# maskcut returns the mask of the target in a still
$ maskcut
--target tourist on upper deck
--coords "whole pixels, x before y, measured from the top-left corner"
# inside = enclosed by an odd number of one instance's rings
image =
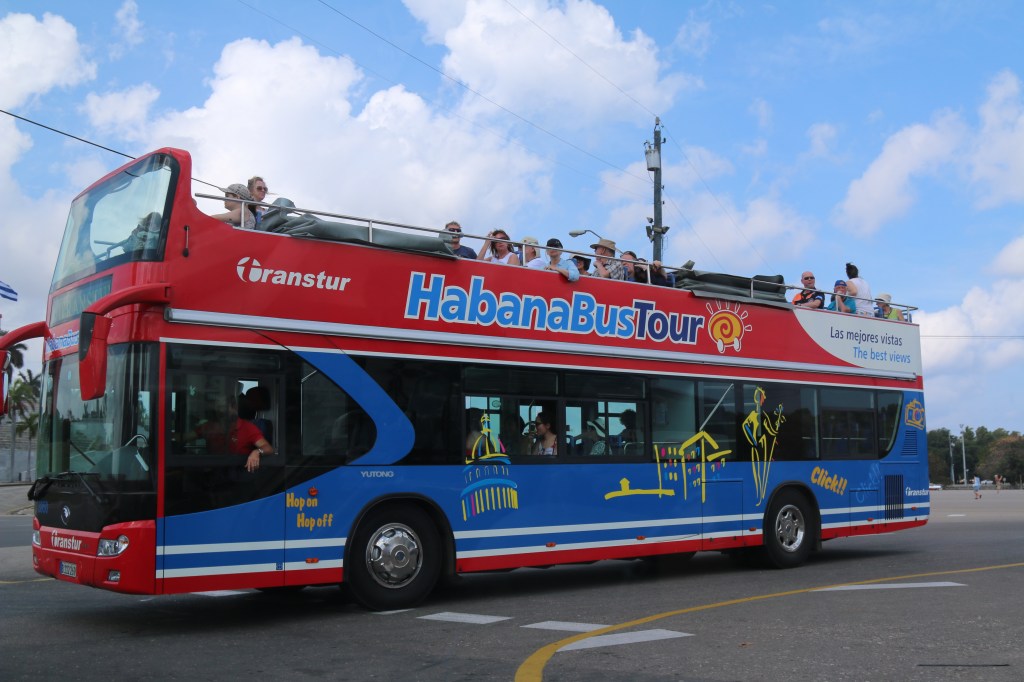
[[[861,300],[857,300],[857,314],[868,316],[873,316],[873,307],[870,303],[873,299],[870,287],[867,281],[860,277],[857,266],[851,263],[846,263],[847,285],[847,290],[849,295]]]
[[[523,251],[522,264],[528,267],[536,269],[544,269],[546,264],[539,251],[539,243],[536,237],[528,236],[523,238]]]
[[[261,176],[254,176],[247,181],[247,187],[254,200],[258,202],[266,202],[266,198],[268,190],[267,184]],[[269,209],[261,206],[254,206],[254,212],[256,219],[256,225],[259,226],[264,214]]]
[[[617,260],[613,260],[617,251],[616,246],[614,241],[602,238],[597,243],[590,245],[595,251],[596,258],[594,260],[594,276],[616,280],[624,280],[626,275],[626,270],[622,263]]]
[[[843,280],[836,280],[834,287],[834,293],[829,304],[826,309],[832,311],[848,313],[856,313],[858,303],[853,297],[848,295],[847,283]]]
[[[450,233],[450,246],[455,255],[462,258],[471,259],[477,259],[477,254],[471,248],[466,246],[461,243],[462,231],[461,225],[454,220],[449,222],[445,226],[445,230]]]
[[[516,253],[512,250],[508,233],[501,229],[488,232],[488,237],[479,252],[478,257],[483,260],[490,262],[511,265],[520,265],[520,261]]]
[[[637,255],[632,250],[622,251],[621,257],[625,273],[624,280],[627,281],[633,282],[637,281],[636,276],[636,271]]]
[[[580,276],[580,271],[575,262],[571,261],[562,260],[562,244],[558,238],[549,238],[546,243],[546,251],[547,259],[542,262],[541,269],[557,272],[566,278],[569,282],[574,282],[578,280]],[[534,267],[531,263],[530,267]]]
[[[245,184],[235,183],[224,189],[225,194],[224,207],[229,211],[211,216],[211,217],[241,228],[254,229],[256,224],[256,217],[251,204],[245,204],[245,215],[242,219],[243,204],[240,199],[250,203],[253,199]]]
[[[572,257],[572,261],[577,267],[579,276],[590,276],[589,270],[590,264],[590,259],[578,254],[574,254]]]
[[[882,318],[886,319],[904,321],[904,317],[902,311],[891,306],[891,295],[887,293],[881,293],[876,300],[877,308],[876,316]]]
[[[663,286],[674,287],[675,281],[674,275],[666,271],[661,261],[656,260],[649,263],[649,273],[648,275],[650,283],[659,286]]]
[[[792,300],[792,305],[812,309],[820,309],[825,307],[825,296],[823,292],[816,290],[816,283],[815,276],[809,271],[805,271],[801,277],[801,283],[805,288],[799,292]]]

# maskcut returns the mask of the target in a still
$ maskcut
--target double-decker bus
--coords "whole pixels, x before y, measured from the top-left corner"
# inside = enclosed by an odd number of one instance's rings
[[[111,172],[73,200],[55,270],[45,319],[0,338],[0,350],[31,336],[45,338],[33,540],[33,564],[38,573],[83,585],[136,594],[347,584],[358,601],[373,610],[405,607],[421,601],[445,574],[712,551],[757,553],[779,568],[799,565],[826,540],[907,529],[927,523],[929,500],[919,333],[915,324],[791,307],[781,278],[741,278],[680,269],[673,288],[584,277],[573,283],[555,273],[455,258],[443,232],[282,207],[271,208],[256,231],[238,229],[202,214],[193,199],[191,157],[166,147]],[[258,426],[273,452],[239,451],[242,423]]]

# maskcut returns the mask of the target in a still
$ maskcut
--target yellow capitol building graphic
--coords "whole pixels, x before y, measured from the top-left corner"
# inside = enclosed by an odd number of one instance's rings
[[[467,465],[463,470],[466,484],[461,494],[461,507],[463,521],[490,511],[520,508],[517,485],[510,477],[510,460],[504,453],[493,451],[490,437],[489,418],[485,412],[480,419],[481,425],[480,434],[474,441],[466,458]]]
[[[687,499],[689,488],[700,488],[702,503],[706,498],[706,483],[708,475],[724,468],[726,455],[730,454],[732,450],[721,450],[713,437],[704,430],[677,446],[659,445],[654,446],[658,483],[658,488],[632,488],[630,479],[624,478],[620,480],[620,488],[606,493],[604,497],[607,501],[614,498],[639,495],[675,496],[677,489],[681,490],[684,498]]]

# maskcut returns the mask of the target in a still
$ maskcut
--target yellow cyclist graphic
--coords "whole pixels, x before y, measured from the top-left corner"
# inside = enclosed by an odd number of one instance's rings
[[[779,404],[772,415],[764,414],[763,407],[767,397],[763,388],[756,387],[754,393],[754,408],[743,421],[742,428],[745,437],[751,446],[751,460],[758,507],[762,504],[767,491],[768,477],[780,427],[785,421],[782,404]]]

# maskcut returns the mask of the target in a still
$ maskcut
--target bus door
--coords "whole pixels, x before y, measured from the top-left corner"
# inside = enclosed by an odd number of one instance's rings
[[[731,382],[706,380],[698,382],[696,387],[697,429],[687,456],[693,463],[700,490],[702,517],[702,550],[715,550],[729,542],[742,535],[747,525],[744,519],[745,504],[744,481],[751,470],[745,461],[750,451],[737,437],[737,403],[740,386]]]
[[[167,351],[168,372],[167,424],[169,435],[165,466],[162,562],[158,563],[158,577],[193,579],[198,589],[210,589],[219,585],[266,587],[284,584],[284,507],[279,494],[284,468],[282,449],[275,441],[276,454],[261,458],[260,467],[250,472],[245,465],[252,448],[251,443],[265,428],[278,441],[278,434],[271,431],[276,421],[282,388],[280,375],[271,371],[276,364],[275,351],[171,345]]]

